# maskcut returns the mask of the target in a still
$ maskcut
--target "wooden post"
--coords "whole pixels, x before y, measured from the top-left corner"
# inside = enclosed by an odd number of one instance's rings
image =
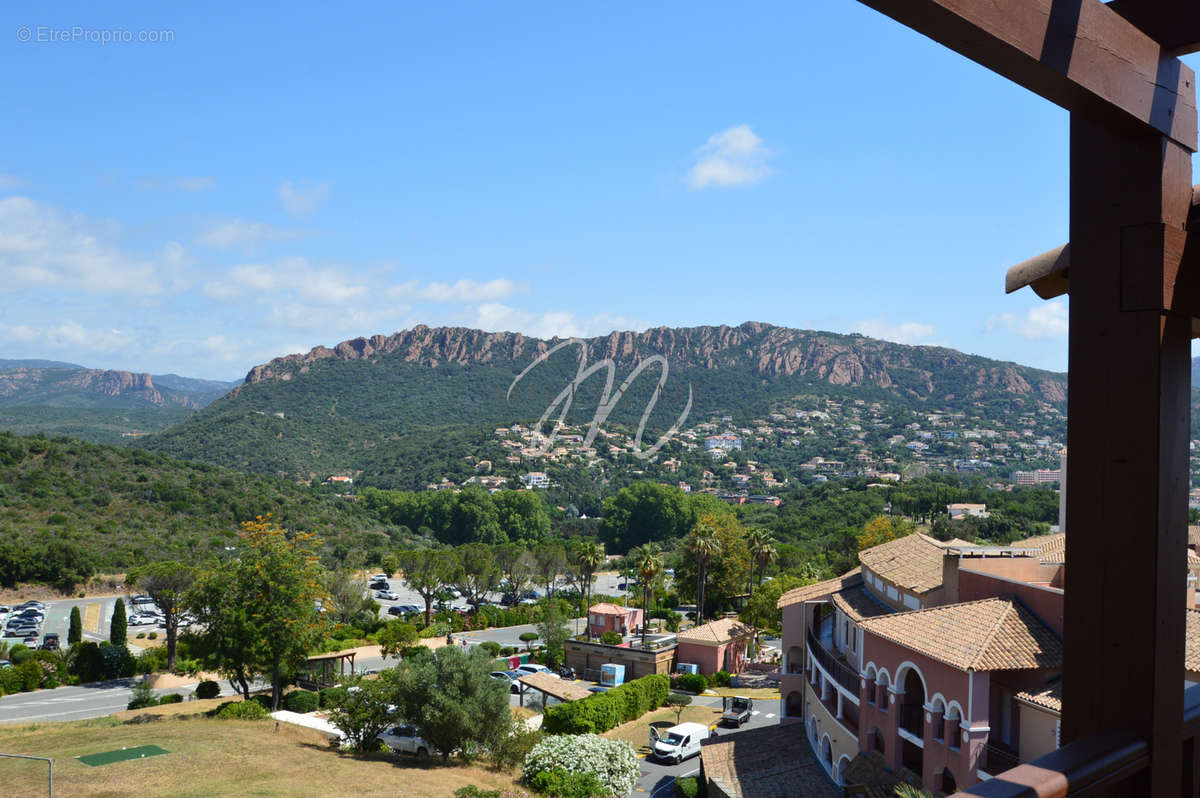
[[[1190,151],[1152,130],[1140,136],[1120,137],[1071,114],[1070,238],[1071,243],[1067,495],[1069,582],[1065,594],[1062,744],[1110,729],[1124,729],[1150,742],[1153,763],[1129,785],[1128,795],[1178,796],[1181,792],[1185,561],[1189,464],[1190,318],[1163,311],[1161,282],[1157,302],[1147,301],[1146,276],[1178,253],[1170,245],[1184,227],[1192,193]]]

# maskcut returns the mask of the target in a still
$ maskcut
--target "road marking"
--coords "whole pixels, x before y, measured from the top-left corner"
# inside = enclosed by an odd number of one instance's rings
[[[100,615],[100,603],[90,603],[86,605],[83,621],[83,628],[94,633],[99,633]]]
[[[751,714],[753,715],[751,716],[756,716],[760,714],[760,711],[756,710],[753,710]]]
[[[765,715],[765,718],[770,719],[774,718],[776,717],[775,713],[769,713]]]

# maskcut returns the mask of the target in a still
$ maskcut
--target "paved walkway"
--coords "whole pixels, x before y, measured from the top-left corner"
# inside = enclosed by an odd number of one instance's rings
[[[311,714],[302,714],[284,710],[281,710],[271,713],[271,717],[278,721],[319,731],[328,735],[333,739],[341,739],[342,733],[328,721]]]

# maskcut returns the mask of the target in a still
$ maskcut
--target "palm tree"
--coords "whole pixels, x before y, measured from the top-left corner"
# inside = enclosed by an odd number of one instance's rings
[[[646,625],[649,615],[649,599],[653,579],[661,573],[664,566],[662,553],[657,543],[649,542],[630,551],[629,558],[636,568],[642,582],[643,594],[642,646],[645,647],[646,637]]]
[[[697,625],[703,624],[705,593],[706,570],[708,565],[716,555],[720,553],[721,545],[715,528],[708,523],[700,522],[693,529],[688,544],[688,548],[696,559],[697,565],[697,604],[696,621]]]
[[[775,541],[766,530],[755,529],[746,534],[752,560],[758,567],[758,576],[752,587],[756,588],[761,586],[765,572],[765,567],[779,557]]]
[[[592,541],[586,541],[580,545],[577,554],[577,562],[579,570],[584,582],[585,600],[585,616],[590,604],[594,574],[605,561],[605,553],[603,544]]]

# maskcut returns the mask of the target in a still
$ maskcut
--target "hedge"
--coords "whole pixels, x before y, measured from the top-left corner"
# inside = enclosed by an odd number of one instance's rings
[[[682,777],[675,780],[674,789],[677,798],[697,798],[701,792],[699,779],[695,777]]]
[[[602,693],[597,693],[581,700],[560,704],[547,708],[543,715],[543,729],[550,734],[599,734],[631,720],[635,720],[648,712],[664,705],[669,691],[669,680],[667,676],[654,674],[637,679]]]
[[[703,693],[709,688],[709,683],[706,677],[702,674],[683,674],[673,677],[671,681],[671,688],[694,693],[698,695]]]
[[[316,692],[304,690],[296,690],[283,695],[281,703],[283,709],[302,714],[312,712],[317,710],[319,705],[319,698]]]
[[[220,686],[216,681],[206,680],[199,683],[195,691],[198,699],[211,699],[220,696]]]
[[[220,719],[264,719],[269,717],[269,713],[259,702],[252,701],[242,701],[228,702],[221,705],[215,716]]]

